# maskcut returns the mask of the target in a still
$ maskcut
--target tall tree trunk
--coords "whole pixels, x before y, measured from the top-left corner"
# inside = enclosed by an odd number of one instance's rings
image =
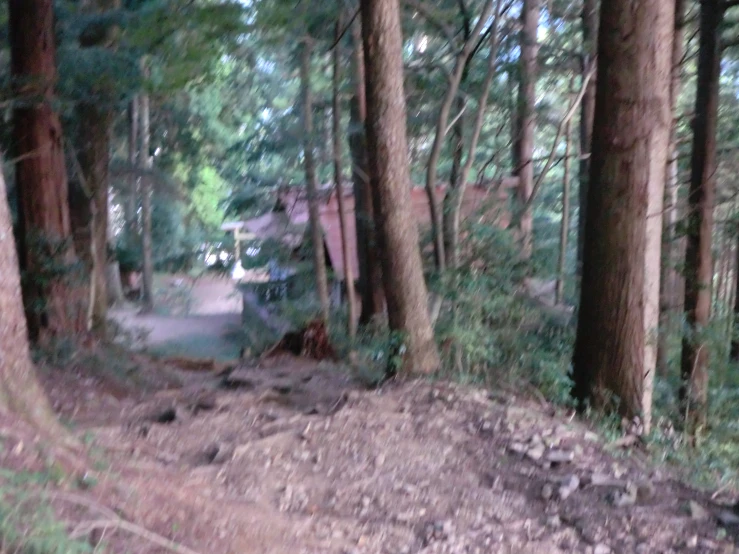
[[[89,300],[87,323],[88,330],[104,337],[106,333],[108,298],[106,273],[107,265],[108,213],[109,162],[109,132],[112,119],[110,114],[90,102],[78,105],[76,111],[78,122],[76,144],[70,155],[75,178],[71,180],[69,187],[69,205],[72,229],[76,251],[85,267],[85,278]]]
[[[537,36],[540,13],[540,0],[523,0],[521,16],[522,20],[520,65],[521,72],[518,96],[518,136],[515,144],[517,165],[515,172],[519,179],[518,190],[518,201],[522,211],[519,217],[519,226],[523,257],[528,260],[533,252],[533,215],[529,200],[533,190],[534,180],[534,172],[533,155],[535,139],[536,119],[535,113],[538,45]]]
[[[89,273],[90,299],[91,307],[89,324],[92,330],[101,336],[105,336],[108,304],[106,270],[107,265],[108,227],[109,168],[110,154],[110,128],[112,121],[112,114],[106,109],[91,103],[82,103],[76,110],[79,123],[76,147],[80,173],[75,183],[70,186],[70,209],[73,213],[72,220],[76,248]]]
[[[739,276],[739,235],[735,239],[735,270],[733,316],[733,321],[730,351],[730,360],[735,363],[739,361]]]
[[[129,240],[136,241],[139,236],[138,214],[139,198],[138,190],[139,178],[135,172],[136,167],[138,166],[139,152],[138,146],[139,136],[139,123],[140,119],[139,110],[139,100],[138,96],[134,96],[131,100],[128,107],[128,119],[129,123],[128,136],[128,158],[130,175],[127,180],[128,188],[125,203],[125,222]]]
[[[720,351],[721,359],[718,367],[726,367],[726,364],[729,360],[730,344],[731,336],[730,338],[731,329],[727,323],[731,320],[732,306],[733,277],[734,253],[732,242],[732,237],[724,225],[724,233],[723,247],[721,251],[723,270],[723,282],[721,294],[721,317],[720,319],[723,324],[723,338]],[[726,212],[726,218],[733,218],[735,215],[728,208]]]
[[[352,175],[355,205],[356,246],[359,264],[359,279],[361,302],[360,325],[366,325],[385,311],[385,300],[377,238],[374,220],[373,198],[369,176],[368,158],[365,129],[366,111],[366,93],[363,49],[361,31],[361,23],[357,19],[352,26],[354,95],[351,100],[349,141],[352,163]]]
[[[341,29],[343,17],[339,17],[336,27],[336,38],[337,42],[333,54],[333,80],[332,84],[333,102],[333,159],[336,191],[341,231],[341,241],[344,272],[344,279],[346,290],[348,306],[348,318],[347,329],[350,339],[354,339],[356,335],[357,325],[355,282],[350,252],[347,225],[348,225],[344,194],[342,161],[341,128],[341,103],[340,94],[341,72],[341,50],[338,43],[341,38]]]
[[[678,91],[673,90],[674,84],[673,55],[675,55],[674,42],[676,13],[674,3],[668,3],[672,9],[670,20],[669,39],[669,56],[668,107],[666,157],[660,159],[664,165],[659,172],[662,180],[650,179],[647,194],[647,212],[644,272],[645,277],[644,308],[644,329],[646,337],[643,368],[644,382],[642,393],[642,420],[644,432],[651,433],[652,417],[652,405],[655,375],[657,371],[657,354],[659,339],[660,301],[660,283],[662,264],[662,237],[665,187],[667,179],[667,162],[670,156],[669,152],[670,136],[673,125],[673,97]]]
[[[28,332],[23,307],[18,260],[14,240],[11,216],[7,200],[6,185],[2,174],[0,171],[0,276],[0,312],[2,319],[0,326],[0,412],[11,413],[20,416],[29,423],[49,434],[66,433],[56,420],[43,390],[37,380],[29,353]]]
[[[581,276],[588,194],[588,183],[590,171],[590,161],[596,94],[597,75],[593,75],[588,83],[582,100],[580,122],[580,151],[579,174],[579,210],[578,229],[577,272]],[[598,42],[598,0],[584,0],[581,18],[583,51],[582,56],[582,75],[584,79],[596,61]]]
[[[719,31],[723,16],[723,10],[720,0],[707,0],[701,3],[700,18],[697,88],[693,129],[687,234],[687,246],[685,262],[685,313],[687,329],[682,346],[681,370],[682,384],[680,391],[681,409],[684,416],[687,430],[691,434],[699,433],[705,424],[707,408],[709,347],[705,338],[701,336],[705,327],[709,324],[711,307],[713,213],[715,197],[716,137],[719,89],[720,59]]]
[[[729,236],[729,264],[730,278],[727,284],[728,290],[727,300],[726,333],[726,341],[727,346],[726,350],[728,362],[732,361],[731,354],[733,348],[734,308],[736,301],[736,292],[739,269],[737,266],[737,245],[733,231]],[[732,211],[732,218],[736,218],[739,214],[735,202]]]
[[[70,188],[70,209],[83,217],[72,216],[72,225],[78,254],[85,264],[90,277],[90,328],[102,336],[106,335],[108,300],[107,285],[109,202],[110,131],[113,120],[111,105],[113,99],[110,93],[106,99],[104,89],[97,89],[96,94],[100,97],[93,101],[81,102],[76,108],[78,129],[76,147],[79,154],[75,157],[79,164],[78,180]],[[80,48],[104,47],[112,44],[117,31],[117,26],[102,26],[98,32],[81,34]],[[120,7],[120,0],[82,0],[81,7],[83,14],[103,13]],[[83,189],[73,194],[74,185]]]
[[[672,118],[672,111],[668,88],[668,102],[667,137],[664,145],[660,144],[665,150],[656,156],[663,165],[655,174],[660,176],[660,180],[650,179],[648,184],[647,201],[646,239],[644,257],[644,273],[643,322],[645,335],[641,416],[644,433],[650,433],[652,422],[652,403],[655,377],[657,369],[657,352],[659,337],[660,299],[660,283],[662,259],[661,253],[662,241],[662,224],[667,163],[669,155],[669,134]],[[668,40],[673,38],[673,30],[671,26]],[[670,18],[671,24],[674,17],[674,10]],[[671,62],[669,68],[671,76]]]
[[[330,308],[323,233],[320,221],[318,190],[314,156],[313,125],[313,105],[310,81],[311,59],[313,48],[313,40],[309,37],[304,40],[301,48],[300,63],[300,73],[303,116],[304,150],[304,163],[308,201],[311,236],[313,247],[313,259],[317,290],[323,320],[328,323],[330,312]]]
[[[726,274],[725,259],[726,261],[725,251],[727,243],[726,238],[725,226],[720,225],[715,229],[714,236],[714,250],[716,254],[713,259],[713,287],[712,312],[717,320],[723,318],[723,303],[725,288]],[[718,208],[718,218],[725,216],[725,211]]]
[[[14,95],[19,101],[13,113],[14,143],[17,149],[16,180],[18,189],[21,268],[25,273],[24,294],[29,333],[33,340],[84,331],[84,301],[76,282],[77,276],[72,274],[75,258],[67,200],[68,184],[64,156],[62,127],[52,105],[56,78],[56,54],[53,6],[53,0],[10,0],[9,5],[11,68]]]
[[[152,178],[150,173],[153,168],[153,159],[151,154],[150,109],[150,96],[145,92],[139,96],[140,126],[140,146],[139,161],[140,167],[144,169],[145,174],[141,180],[141,218],[142,270],[142,300],[144,312],[150,312],[154,310],[153,275],[154,271],[152,235]]]
[[[454,216],[451,203],[451,193],[461,185],[461,172],[464,159],[464,132],[467,120],[464,114],[465,102],[462,96],[458,95],[455,104],[455,109],[459,115],[452,129],[451,143],[452,151],[452,164],[449,176],[448,188],[442,202],[442,225],[446,268],[454,268],[457,263],[455,252],[457,239],[454,230]],[[461,85],[465,84],[469,72],[467,70],[463,75]]]
[[[570,154],[571,122],[567,121],[565,129],[565,147],[564,168],[562,186],[562,217],[560,233],[560,246],[556,287],[555,294],[555,304],[559,305],[563,300],[564,294],[566,267],[566,258],[568,243],[570,219]]]
[[[367,131],[370,174],[377,225],[379,233],[390,329],[402,333],[406,347],[403,360],[403,371],[413,373],[427,373],[435,371],[440,364],[429,316],[427,291],[424,279],[417,226],[411,209],[410,178],[406,132],[406,110],[403,81],[402,35],[398,0],[361,0],[361,9],[367,85]]]
[[[520,122],[518,116],[518,107],[516,85],[518,80],[516,71],[510,67],[507,72],[506,83],[507,86],[506,95],[508,99],[507,106],[509,111],[510,135],[510,159],[513,170],[512,174],[517,175],[521,162],[519,158],[518,145],[520,130]]]
[[[678,219],[679,168],[678,159],[677,128],[677,105],[682,83],[682,62],[684,50],[685,0],[675,0],[675,27],[672,58],[671,102],[672,114],[669,153],[662,234],[663,248],[660,288],[660,315],[658,347],[656,364],[658,373],[666,375],[668,370],[669,354],[669,339],[675,331],[674,321],[678,302],[676,300],[677,286],[680,276],[676,268],[677,263],[676,248],[676,226]]]
[[[645,2],[634,4],[629,0],[612,0],[601,5],[597,92],[590,181],[599,185],[589,188],[580,304],[573,362],[574,394],[581,410],[589,403],[596,408],[612,408],[613,394],[620,402],[617,409],[626,417],[642,416],[650,407],[644,405],[645,357],[646,334],[644,304],[648,301],[645,274],[647,246],[647,206],[650,195],[664,181],[669,135],[670,109],[669,86],[674,12],[667,2]]]

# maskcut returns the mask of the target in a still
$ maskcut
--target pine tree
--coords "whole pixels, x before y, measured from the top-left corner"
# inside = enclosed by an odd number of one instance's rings
[[[586,221],[581,294],[573,363],[574,395],[582,409],[589,401],[595,408],[608,408],[617,399],[620,413],[629,418],[642,415],[651,408],[644,405],[646,335],[644,305],[648,302],[645,275],[647,248],[647,206],[650,193],[664,185],[670,122],[670,80],[674,8],[667,2],[633,3],[615,0],[601,5],[598,59],[598,76],[591,164]]]
[[[439,361],[428,311],[427,294],[418,241],[418,231],[410,207],[410,180],[406,131],[406,109],[403,80],[402,35],[398,0],[362,0],[361,5],[367,88],[367,129],[370,176],[373,192],[376,223],[379,234],[390,329],[403,334],[407,350],[404,355],[404,371],[414,373],[427,373],[438,369]]]
[[[694,133],[691,160],[690,186],[688,198],[689,210],[687,230],[687,248],[685,262],[685,314],[688,330],[683,340],[681,367],[682,386],[680,391],[681,407],[688,429],[692,433],[697,433],[705,426],[707,413],[709,348],[702,334],[710,322],[711,300],[711,288],[714,274],[712,256],[713,213],[715,200],[716,174],[716,133],[718,118],[719,84],[721,52],[719,31],[723,17],[723,6],[719,0],[706,0],[701,5],[699,30],[698,83],[695,105]]]
[[[30,336],[34,339],[74,334],[84,329],[84,309],[73,273],[76,261],[67,200],[68,183],[64,155],[64,138],[60,121],[54,109],[54,88],[57,76],[53,0],[11,0],[9,4],[9,20],[13,90],[17,100],[13,114],[14,140],[16,159],[16,183],[18,188],[21,268],[27,275],[24,288],[24,298]]]

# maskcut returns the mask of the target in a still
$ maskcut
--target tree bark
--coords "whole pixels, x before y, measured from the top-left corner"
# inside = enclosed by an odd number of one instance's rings
[[[518,95],[518,136],[515,144],[517,165],[514,174],[519,178],[518,191],[518,202],[522,211],[519,218],[519,227],[523,259],[530,259],[533,252],[533,215],[529,200],[533,190],[534,176],[533,154],[535,141],[536,119],[535,112],[538,46],[537,37],[540,13],[540,0],[523,0],[521,16],[522,20],[520,65],[521,72]]]
[[[350,122],[349,141],[352,163],[352,175],[355,205],[356,245],[359,264],[359,281],[361,301],[360,325],[366,325],[385,311],[385,300],[380,259],[374,219],[373,198],[369,176],[368,159],[365,129],[366,111],[366,100],[364,62],[364,55],[361,32],[361,23],[358,19],[352,26],[354,92],[350,107]]]
[[[43,390],[36,377],[29,352],[28,331],[23,307],[18,260],[4,178],[0,171],[0,274],[2,278],[0,282],[0,327],[0,411],[20,416],[30,424],[50,434],[60,433],[63,437],[65,432],[56,420]]]
[[[25,274],[24,297],[30,337],[34,340],[84,331],[85,300],[73,271],[76,258],[71,233],[70,217],[67,200],[68,184],[64,156],[62,127],[52,105],[56,78],[56,51],[52,0],[11,0],[9,4],[9,18],[13,91],[18,103],[13,113],[14,141],[17,150],[16,177],[19,206],[19,236],[22,270]]]
[[[732,329],[730,351],[730,359],[733,363],[739,361],[739,333],[737,333],[739,326],[739,236],[735,240],[735,272],[734,287],[733,324]]]
[[[668,371],[669,353],[669,339],[675,330],[674,320],[679,302],[676,298],[678,281],[681,275],[676,269],[677,262],[676,241],[676,226],[678,218],[679,175],[677,133],[677,105],[682,83],[682,65],[684,49],[685,0],[675,0],[675,27],[673,43],[672,64],[671,98],[672,120],[671,124],[669,153],[662,234],[663,250],[660,286],[660,311],[659,334],[656,365],[658,374],[666,375]]]
[[[140,126],[140,145],[139,162],[145,173],[141,181],[141,215],[142,273],[142,308],[145,314],[154,310],[153,277],[154,269],[153,258],[152,229],[152,180],[149,173],[153,167],[153,159],[150,151],[151,147],[150,142],[151,138],[150,127],[150,96],[145,93],[139,96]]]
[[[447,193],[443,196],[442,220],[445,260],[444,267],[453,268],[457,263],[455,251],[458,241],[454,227],[454,215],[452,207],[451,193],[459,187],[462,181],[461,172],[464,159],[464,132],[467,122],[464,112],[466,105],[463,97],[458,94],[455,109],[459,115],[452,129],[451,143],[452,151],[452,165],[450,169],[448,188]],[[463,75],[460,86],[464,85],[467,80],[468,70]]]
[[[346,290],[348,306],[348,315],[347,330],[351,341],[356,337],[357,325],[355,282],[349,245],[347,226],[347,216],[345,203],[343,181],[341,131],[341,103],[340,94],[341,72],[340,64],[341,60],[341,51],[338,43],[341,38],[341,34],[343,18],[339,17],[336,27],[336,38],[337,42],[333,54],[333,79],[332,83],[333,103],[333,159],[336,191],[341,231],[341,241],[344,272],[344,279]]]
[[[581,105],[580,128],[580,150],[581,158],[579,164],[579,204],[577,266],[577,274],[581,275],[588,193],[588,184],[590,169],[590,161],[596,93],[597,75],[594,74],[588,83]],[[584,79],[596,61],[598,42],[598,0],[584,0],[581,18],[583,51],[582,56],[582,75]]]
[[[513,175],[517,175],[517,170],[521,164],[519,158],[518,143],[520,132],[520,122],[518,116],[518,101],[517,97],[516,84],[518,80],[517,72],[513,68],[509,68],[507,72],[506,83],[508,101],[507,106],[509,111],[510,133],[510,160],[513,171]]]
[[[566,267],[566,258],[569,234],[570,214],[570,154],[571,122],[567,121],[565,129],[565,147],[564,168],[562,186],[562,218],[560,232],[560,246],[556,287],[555,292],[555,304],[558,305],[563,302],[564,294]]]
[[[427,373],[435,371],[440,364],[429,316],[427,292],[424,280],[417,225],[411,209],[410,178],[406,132],[406,108],[403,83],[402,35],[398,0],[361,0],[361,9],[367,88],[367,130],[370,176],[372,183],[374,205],[382,255],[384,282],[387,300],[390,329],[403,334],[405,349],[403,356],[402,371],[408,373]]]
[[[729,282],[727,282],[726,328],[726,338],[725,343],[727,347],[725,349],[727,361],[732,362],[731,355],[733,347],[734,312],[734,308],[736,301],[736,295],[737,281],[739,269],[737,266],[737,246],[734,233],[729,232],[729,250],[728,254],[729,276]],[[732,207],[731,217],[736,218],[739,214],[737,211],[736,202]]]
[[[109,173],[110,151],[110,127],[112,123],[112,114],[107,110],[91,103],[82,103],[76,110],[79,127],[76,146],[78,150],[77,157],[80,175],[70,187],[69,200],[75,247],[89,274],[91,313],[90,330],[102,336],[106,336],[107,310],[108,306],[106,270],[107,266]]]
[[[655,376],[657,372],[657,354],[659,338],[661,273],[662,265],[662,237],[665,187],[667,180],[667,163],[670,157],[669,149],[671,132],[673,127],[673,102],[678,91],[674,89],[674,77],[673,58],[675,54],[674,39],[676,10],[673,2],[670,21],[669,66],[668,105],[669,112],[667,140],[667,155],[663,160],[664,166],[660,171],[661,180],[650,179],[648,188],[645,257],[644,267],[645,281],[644,305],[645,357],[643,372],[644,378],[642,405],[642,423],[645,434],[651,432],[652,418],[652,404]]]
[[[725,268],[725,249],[727,243],[725,229],[723,225],[718,225],[713,234],[714,251],[717,253],[713,258],[713,278],[714,284],[712,287],[713,294],[712,303],[712,312],[715,318],[720,319],[723,317],[722,303],[723,303],[726,273]],[[718,217],[725,216],[725,211],[718,208]]]
[[[612,409],[617,398],[619,412],[629,418],[643,415],[650,407],[644,405],[645,357],[646,337],[644,304],[648,301],[645,274],[647,246],[647,212],[650,194],[664,183],[670,120],[669,86],[674,12],[666,2],[647,2],[634,4],[628,0],[614,0],[602,4],[598,56],[598,76],[590,180],[599,186],[589,187],[580,303],[573,363],[574,395],[581,410],[589,403],[597,409]]]
[[[690,434],[698,434],[705,425],[707,410],[709,346],[702,332],[710,322],[712,273],[712,245],[713,213],[715,197],[716,141],[719,90],[720,58],[719,29],[724,15],[720,0],[706,0],[701,4],[700,17],[698,66],[691,164],[685,269],[685,313],[687,329],[682,346],[681,371],[682,385],[680,390],[681,410],[685,418],[686,428]]]
[[[730,318],[731,314],[732,279],[732,267],[734,258],[732,248],[732,242],[726,225],[722,225],[721,244],[719,251],[719,255],[721,260],[720,267],[718,304],[720,312],[718,317],[719,321],[723,323],[724,340],[721,341],[722,346],[728,346],[729,342],[729,330],[725,323]],[[725,367],[729,359],[729,350],[723,347],[719,349],[719,367]],[[724,218],[733,218],[734,216],[729,207],[725,212]]]
[[[108,298],[108,305],[115,305],[122,304],[125,299],[122,282],[119,262],[116,260],[111,260],[106,267],[106,278]]]
[[[324,240],[320,220],[318,190],[314,156],[313,127],[313,106],[310,79],[310,69],[313,44],[311,37],[307,37],[302,44],[300,59],[300,73],[303,116],[304,148],[304,165],[308,200],[310,229],[313,246],[313,258],[316,281],[317,291],[323,320],[328,324],[330,313],[330,307],[326,266]]]
[[[138,148],[139,134],[139,123],[140,119],[139,108],[139,100],[138,96],[134,96],[131,100],[128,107],[128,119],[129,123],[128,142],[128,158],[130,175],[127,180],[129,188],[127,192],[125,204],[125,222],[129,240],[133,242],[139,237],[138,212],[139,200],[138,189],[139,179],[134,172],[138,165],[139,152]]]

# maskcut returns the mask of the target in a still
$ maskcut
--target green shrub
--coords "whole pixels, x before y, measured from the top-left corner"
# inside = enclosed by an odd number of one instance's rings
[[[521,283],[531,268],[521,260],[518,246],[509,232],[487,225],[472,225],[465,243],[459,270],[448,272],[431,283],[431,287],[446,299],[436,326],[444,370],[448,376],[470,381],[491,383],[524,381],[532,383],[551,399],[567,402],[570,384],[567,372],[573,339],[573,328],[555,320],[518,292]]]
[[[43,495],[35,493],[25,486],[6,483],[0,486],[0,554],[86,554],[103,551],[100,546],[95,550],[86,542],[70,539],[64,524],[59,521],[50,505],[43,499]]]

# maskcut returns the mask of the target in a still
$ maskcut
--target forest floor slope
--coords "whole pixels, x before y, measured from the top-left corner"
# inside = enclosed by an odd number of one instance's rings
[[[611,443],[565,411],[502,392],[440,382],[391,383],[376,391],[366,391],[342,368],[285,355],[223,370],[177,372],[182,386],[172,387],[167,378],[148,390],[114,389],[98,378],[57,372],[44,375],[47,389],[61,417],[88,446],[95,484],[52,487],[48,499],[77,535],[93,542],[103,541],[111,553],[195,552],[211,554],[550,553],[603,553],[733,552],[733,529],[720,527],[716,516],[731,519],[730,511],[648,463],[640,448]],[[43,465],[42,451],[2,422],[5,429],[0,461],[4,467]],[[56,494],[60,489],[85,500],[79,503]],[[161,371],[153,362],[146,372]]]

